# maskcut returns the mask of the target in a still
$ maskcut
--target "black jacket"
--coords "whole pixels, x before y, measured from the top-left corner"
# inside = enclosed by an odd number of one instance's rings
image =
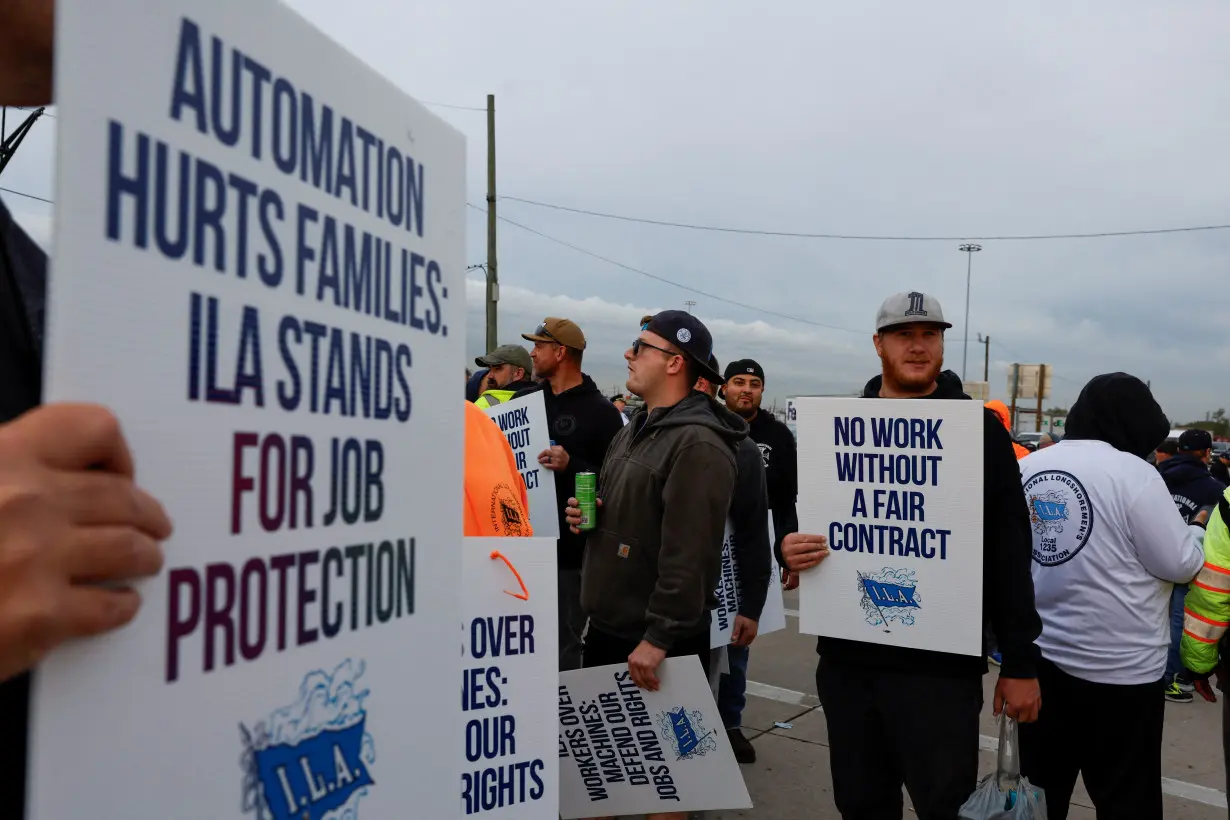
[[[771,547],[768,536],[769,504],[766,487],[766,472],[759,447],[748,437],[739,441],[736,453],[737,476],[729,514],[732,530],[732,549],[740,590],[738,614],[755,621],[760,620],[772,574]]]
[[[1031,569],[1032,543],[1028,512],[1019,469],[1009,434],[991,410],[984,411],[984,473],[983,514],[984,526],[983,603],[984,621],[990,620],[1003,660],[1001,676],[1012,678],[1034,678],[1040,653],[1034,642],[1041,632],[1041,621],[1035,607]],[[986,672],[985,647],[982,658],[821,637],[816,650],[828,661],[857,664],[865,667],[907,670],[927,674],[953,676],[978,675]],[[949,370],[939,375],[937,389],[925,399],[970,399],[963,391],[960,378]],[[866,384],[863,397],[877,398],[882,384],[879,375]]]
[[[12,219],[4,204],[0,201],[0,423],[10,421],[38,405],[41,399],[41,369],[45,299],[46,256]],[[23,816],[26,770],[29,675],[22,675],[0,684],[0,784],[0,792],[5,795],[4,804],[15,818]]]
[[[1205,464],[1190,454],[1181,453],[1160,464],[1158,469],[1174,499],[1177,509],[1189,525],[1201,508],[1217,505],[1227,486],[1212,476]]]
[[[787,535],[798,531],[797,500],[798,485],[797,472],[797,445],[794,435],[786,425],[778,420],[769,412],[758,412],[749,425],[749,435],[759,448],[766,472],[770,508],[772,512],[775,536],[773,548],[781,563],[780,550],[782,539]]]
[[[567,469],[555,473],[555,481],[561,536],[556,544],[559,569],[581,569],[585,536],[572,534],[564,518],[567,500],[575,495],[576,475],[581,472],[600,473],[611,441],[624,426],[620,413],[600,391],[589,376],[583,375],[581,384],[557,395],[553,393],[548,382],[542,382],[518,391],[514,399],[542,390],[551,439],[569,453],[569,463]]]
[[[1214,479],[1230,486],[1230,468],[1215,457],[1209,468],[1209,473]]]
[[[643,640],[668,651],[678,642],[708,631],[719,579],[725,527],[736,484],[736,450],[748,432],[743,420],[704,394],[695,391],[672,407],[638,411],[613,439],[598,484],[604,505],[585,543],[581,603],[593,629],[634,642]]]

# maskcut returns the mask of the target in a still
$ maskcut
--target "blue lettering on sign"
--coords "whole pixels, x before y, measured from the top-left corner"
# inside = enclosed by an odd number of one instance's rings
[[[876,581],[863,577],[862,582],[867,595],[877,607],[909,607],[920,608],[919,604],[914,601],[915,588],[895,584]]]
[[[275,820],[301,820],[306,817],[316,820],[345,804],[356,791],[374,782],[361,757],[361,750],[365,729],[365,717],[347,729],[325,731],[296,745],[275,745],[255,752],[255,758],[259,777],[263,786],[266,803]]]
[[[687,757],[699,746],[700,740],[697,736],[685,710],[681,708],[670,712],[671,721],[680,756]]]

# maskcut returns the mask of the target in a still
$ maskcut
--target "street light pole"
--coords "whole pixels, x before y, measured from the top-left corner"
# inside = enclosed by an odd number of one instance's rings
[[[965,319],[963,331],[963,354],[962,377],[963,383],[966,379],[966,372],[968,353],[968,336],[970,291],[972,260],[973,253],[981,251],[983,246],[977,244],[967,243],[959,246],[959,250],[967,254],[967,277]]]
[[[687,308],[688,312],[691,313],[693,307],[698,303],[693,300],[686,300],[684,303]]]

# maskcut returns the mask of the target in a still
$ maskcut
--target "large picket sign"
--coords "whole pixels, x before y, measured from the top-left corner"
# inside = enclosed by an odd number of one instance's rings
[[[716,649],[729,645],[732,638],[734,619],[737,614],[742,593],[738,572],[738,562],[733,550],[733,531],[731,522],[727,520],[723,541],[722,568],[717,590],[718,606],[712,613],[711,624],[711,647]],[[757,634],[762,635],[786,629],[783,591],[780,578],[781,570],[775,558],[771,558],[772,568],[770,583],[767,593],[765,605],[757,625]],[[769,544],[773,544],[774,530],[771,518],[768,527]]]
[[[555,538],[466,538],[463,550],[462,594],[464,622],[462,711],[464,750],[462,761],[461,814],[511,820],[537,820],[558,814],[559,768],[554,717],[558,679],[558,612]]]
[[[802,573],[800,580],[800,631],[809,634],[971,655],[982,653],[983,481],[983,407],[975,401],[796,398],[799,454],[799,514],[801,531],[826,535],[831,553],[817,568]]]
[[[276,0],[61,0],[56,4],[58,129],[55,250],[49,288],[45,399],[102,402],[116,412],[134,454],[139,480],[162,500],[176,524],[162,575],[142,584],[143,610],[128,628],[54,652],[33,680],[29,818],[114,817],[128,820],[337,817],[456,816],[461,739],[456,729],[463,432],[457,396],[439,387],[453,382],[465,340],[465,142],[460,134]]]
[[[542,390],[487,408],[485,412],[497,423],[513,450],[517,467],[526,487],[534,536],[558,538],[560,525],[554,472],[540,465],[537,459],[539,454],[550,446],[550,435]]]
[[[718,713],[712,691],[696,656],[665,659],[657,671],[662,685],[657,693],[639,689],[632,681],[626,664],[562,672],[559,685],[560,816],[565,819],[748,808],[752,805]]]

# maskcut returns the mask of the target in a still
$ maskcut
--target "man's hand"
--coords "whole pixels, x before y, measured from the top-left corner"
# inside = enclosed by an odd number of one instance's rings
[[[736,615],[732,632],[731,645],[742,647],[750,646],[758,635],[758,622],[742,615]]]
[[[135,616],[141,602],[136,591],[118,584],[159,573],[164,559],[158,542],[170,536],[172,526],[160,503],[134,485],[134,465],[117,420],[107,409],[91,405],[61,404],[39,408],[0,428],[0,681],[32,668],[52,649],[66,640],[103,633],[124,625]]]
[[[582,522],[582,512],[576,498],[569,498],[565,510],[565,520],[573,534],[579,535],[583,532],[578,528]],[[602,498],[596,498],[596,508],[601,509],[603,505]]]
[[[570,462],[570,457],[567,451],[562,447],[558,445],[552,445],[538,455],[538,462],[548,469],[557,472],[565,470]]]
[[[629,668],[633,681],[638,687],[651,691],[658,691],[660,683],[655,671],[667,655],[665,651],[643,640],[628,658]]]
[[[792,572],[799,573],[817,566],[829,553],[826,536],[800,533],[791,533],[783,538],[782,549],[783,557],[786,562],[787,569]]]
[[[1003,711],[1020,723],[1029,723],[1037,720],[1042,701],[1040,688],[1037,679],[1021,679],[1000,677],[996,685],[994,695],[994,715],[999,716]]]
[[[783,591],[790,591],[798,588],[800,582],[799,575],[786,569],[782,569],[783,583]]]

